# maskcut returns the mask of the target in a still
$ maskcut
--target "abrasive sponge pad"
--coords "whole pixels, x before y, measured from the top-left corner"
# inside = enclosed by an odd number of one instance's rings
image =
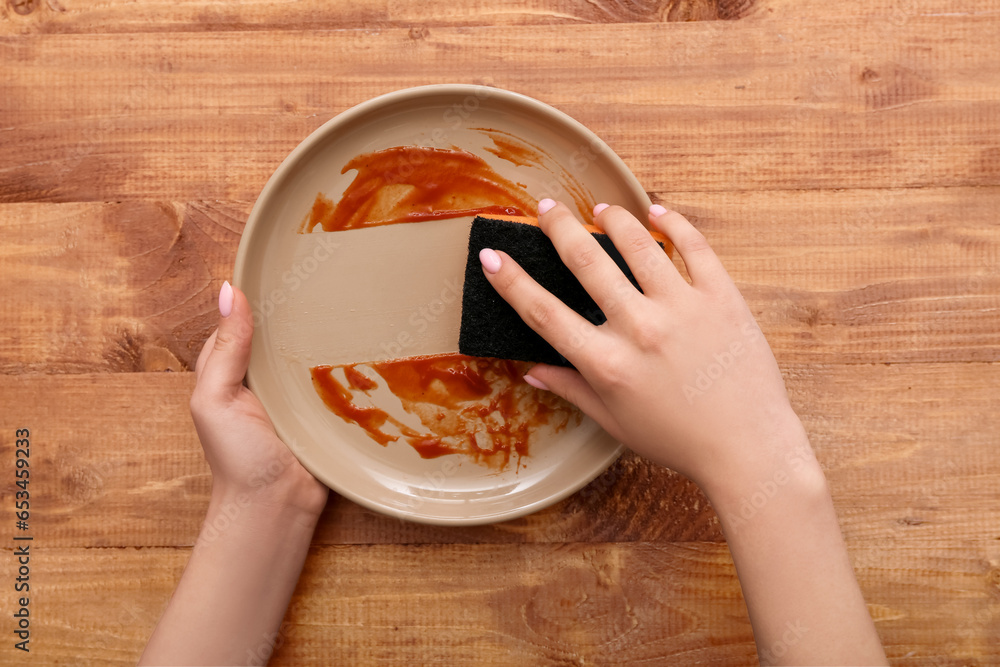
[[[463,294],[459,352],[466,355],[492,357],[569,366],[569,361],[529,327],[509,304],[502,299],[486,279],[478,254],[484,247],[504,251],[541,285],[594,325],[605,323],[606,317],[569,269],[565,266],[552,243],[533,219],[501,218],[478,216],[471,228]],[[638,285],[625,261],[605,233],[591,233],[637,289]]]

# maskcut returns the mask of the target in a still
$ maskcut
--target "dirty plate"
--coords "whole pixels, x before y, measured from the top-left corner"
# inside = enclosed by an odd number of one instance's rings
[[[483,524],[522,516],[563,499],[599,475],[619,456],[623,448],[588,418],[561,431],[534,433],[530,455],[497,471],[457,454],[424,460],[403,440],[381,447],[360,428],[337,417],[323,403],[311,384],[311,366],[376,361],[399,356],[456,352],[469,219],[432,221],[335,232],[299,233],[318,193],[337,201],[356,173],[340,171],[356,155],[397,146],[427,146],[464,149],[480,157],[504,178],[521,185],[535,199],[548,196],[561,200],[589,221],[588,207],[599,201],[619,203],[643,219],[650,200],[623,162],[595,134],[564,114],[531,98],[485,86],[437,85],[404,90],[381,96],[345,111],[315,131],[286,158],[264,188],[251,213],[238,250],[233,280],[247,295],[254,309],[255,328],[248,383],[265,407],[281,437],[307,469],[336,492],[372,510],[413,521],[449,525]],[[499,136],[506,147],[527,147],[531,160],[497,149]]]

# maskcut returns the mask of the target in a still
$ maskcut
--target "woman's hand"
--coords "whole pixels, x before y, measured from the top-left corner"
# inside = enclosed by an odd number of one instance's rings
[[[769,347],[739,291],[704,238],[681,214],[652,206],[648,220],[674,243],[692,280],[689,284],[642,224],[622,207],[598,205],[594,222],[606,231],[628,264],[644,292],[637,291],[611,259],[564,205],[539,202],[539,223],[563,259],[608,318],[605,324],[594,326],[541,287],[508,256],[488,250],[481,255],[488,280],[528,323],[578,369],[536,365],[525,379],[576,404],[617,439],[645,457],[689,476],[709,493],[752,466],[772,465],[789,455],[790,442],[802,435],[801,425],[790,406],[782,377]],[[812,457],[807,444],[797,455]]]
[[[328,489],[309,474],[279,439],[259,400],[242,384],[248,366],[253,327],[252,314],[246,296],[225,282],[219,296],[220,323],[201,351],[196,367],[197,383],[191,399],[191,413],[213,476],[212,495],[202,529],[180,582],[139,660],[140,665],[266,664],[280,636],[280,625],[302,570],[314,530],[327,499]]]
[[[191,413],[213,476],[213,496],[249,495],[257,502],[268,504],[288,504],[308,512],[320,513],[327,502],[328,489],[306,470],[278,437],[261,403],[243,383],[249,362],[253,327],[252,311],[244,294],[226,282],[220,291],[219,302],[220,318],[218,328],[205,343],[196,364],[196,385],[190,401]]]
[[[738,290],[703,237],[683,216],[654,205],[648,220],[674,243],[692,281],[688,283],[636,218],[619,207],[597,206],[595,222],[607,232],[644,290],[636,290],[601,247],[564,206],[545,200],[539,202],[540,224],[562,258],[607,317],[607,322],[595,327],[542,288],[509,257],[485,248],[480,256],[489,281],[527,323],[579,369],[536,365],[524,379],[578,405],[615,437],[644,456],[687,475],[703,488],[719,514],[743,589],[762,664],[885,664],[885,657],[852,570],[825,479],[790,403],[773,355]]]

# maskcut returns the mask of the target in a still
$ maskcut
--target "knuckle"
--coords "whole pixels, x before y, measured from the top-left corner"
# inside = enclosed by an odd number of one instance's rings
[[[217,334],[216,337],[214,349],[221,350],[232,348],[236,342],[235,336],[230,332],[225,332],[220,329]]]
[[[248,346],[250,342],[249,337],[242,331],[224,331],[220,329],[217,335],[214,349],[218,350],[239,349]]]
[[[554,315],[552,305],[543,301],[538,301],[531,304],[526,315],[526,320],[530,327],[537,331],[547,329],[553,321]]]
[[[628,280],[621,280],[614,285],[606,295],[601,304],[601,308],[606,318],[611,313],[619,312],[638,296],[640,296],[640,292]]]
[[[657,353],[661,351],[663,347],[665,338],[665,332],[656,324],[645,319],[640,319],[633,323],[631,335],[633,342],[638,349],[644,353]]]
[[[559,396],[564,400],[578,407],[580,406],[581,402],[579,394],[575,389],[565,388],[560,388],[557,394]]]
[[[657,247],[656,252],[646,253],[639,264],[633,271],[633,275],[641,282],[650,278],[656,275],[666,267],[666,264],[669,260],[664,252]]]
[[[580,243],[570,249],[568,256],[569,264],[574,267],[581,270],[585,270],[591,267],[598,261],[599,253],[603,254],[603,250],[594,243]]]
[[[223,393],[210,383],[200,379],[192,393],[189,402],[189,409],[192,417],[196,422],[203,419],[208,418],[226,405],[226,400]]]
[[[620,389],[628,385],[631,379],[628,362],[620,351],[614,349],[604,354],[596,361],[594,370],[604,386],[611,390]]]
[[[204,392],[200,391],[196,388],[192,393],[189,402],[189,409],[192,416],[195,420],[199,419],[206,407],[206,402],[207,398],[204,396]]]
[[[624,247],[620,249],[630,254],[636,254],[648,251],[654,243],[651,236],[646,232],[641,232],[637,233],[631,233],[624,239],[623,244]]]
[[[684,251],[690,253],[697,253],[709,251],[710,247],[706,238],[700,231],[693,229],[685,236],[682,242]]]
[[[518,287],[522,282],[525,275],[517,271],[502,271],[493,278],[494,284],[498,292],[502,295],[507,295],[512,294],[517,291]]]

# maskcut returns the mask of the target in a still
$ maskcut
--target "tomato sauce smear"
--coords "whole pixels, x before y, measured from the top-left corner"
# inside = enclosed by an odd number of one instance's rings
[[[479,464],[499,470],[504,469],[513,461],[520,467],[521,458],[529,455],[534,433],[547,426],[550,432],[560,432],[571,422],[578,423],[582,417],[576,408],[553,394],[535,389],[522,380],[531,365],[524,362],[453,354],[444,354],[336,366],[322,365],[310,368],[314,388],[327,407],[345,421],[359,426],[373,440],[383,446],[401,440],[408,443],[423,459],[455,454],[467,456]],[[374,394],[382,385],[398,398],[404,411],[420,419],[420,428],[376,404]]]

